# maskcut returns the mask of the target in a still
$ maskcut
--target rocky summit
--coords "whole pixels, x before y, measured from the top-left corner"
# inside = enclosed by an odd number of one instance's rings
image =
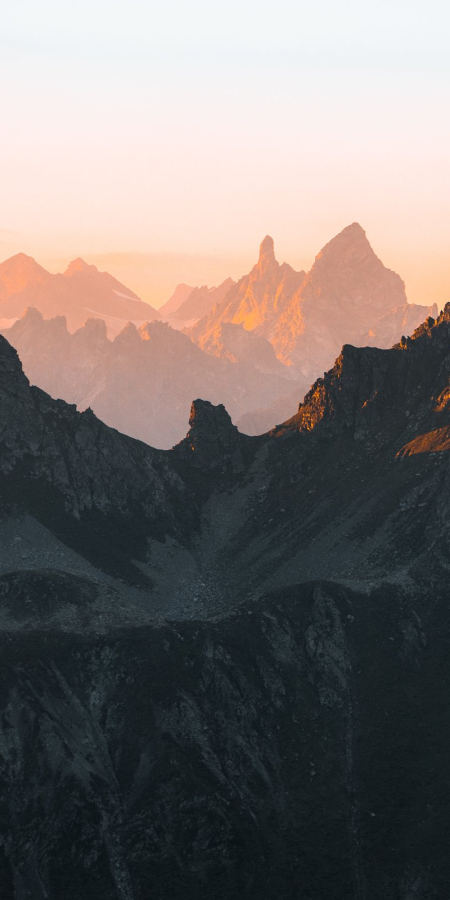
[[[439,900],[447,896],[450,873],[446,836],[449,824],[447,747],[450,735],[448,574],[450,563],[450,305],[391,349],[345,345],[332,368],[315,383],[292,418],[259,438],[239,434],[224,407],[196,400],[191,408],[189,435],[170,451],[156,450],[105,426],[89,409],[82,413],[29,384],[13,347],[0,338],[0,626],[2,670],[0,708],[0,876],[4,900],[79,900],[80,896],[119,900],[235,898],[249,900]],[[267,244],[262,264],[276,270]]]
[[[253,331],[270,341],[279,360],[291,367],[298,377],[310,383],[331,366],[344,341],[360,345],[375,344],[382,347],[390,347],[400,338],[404,325],[413,330],[429,315],[438,315],[437,307],[414,305],[407,302],[403,281],[397,274],[386,268],[373,251],[364,231],[358,223],[353,223],[337,235],[321,250],[309,272],[296,272],[286,263],[279,265],[275,257],[273,239],[267,235],[261,244],[258,262],[249,273],[228,291],[222,302],[188,330],[192,339],[209,352],[217,353],[220,344],[216,336],[225,323],[241,324],[247,331]]]

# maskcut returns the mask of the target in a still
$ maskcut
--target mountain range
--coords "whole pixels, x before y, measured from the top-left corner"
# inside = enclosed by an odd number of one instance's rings
[[[277,360],[272,347],[264,338],[242,331],[243,341],[232,360],[208,355],[190,341],[189,337],[159,320],[137,327],[129,322],[113,341],[108,339],[106,324],[100,319],[90,319],[71,335],[64,316],[44,320],[41,313],[31,308],[10,328],[2,332],[17,350],[30,380],[56,398],[61,398],[83,410],[89,407],[107,424],[156,447],[169,448],[185,435],[192,396],[200,395],[214,403],[226,403],[236,423],[243,415],[252,414],[256,430],[266,423],[256,411],[273,403],[272,415],[268,419],[268,427],[284,418],[281,403],[288,401],[288,415],[292,413],[309,385],[291,381],[289,369]]]
[[[15,349],[0,337],[0,492],[2,502],[0,572],[2,668],[0,707],[0,775],[2,794],[0,870],[4,900],[90,896],[124,898],[278,900],[441,900],[450,880],[448,849],[449,634],[448,571],[450,564],[450,303],[437,319],[430,318],[390,350],[344,345],[333,367],[313,385],[293,417],[267,434],[252,438],[237,431],[224,407],[200,399],[192,403],[188,435],[171,451],[156,450],[106,427],[90,410],[82,412],[28,384]]]
[[[185,297],[182,284],[178,286],[173,296],[159,310],[161,317],[175,328],[182,328],[191,326],[208,313],[219,303],[224,299],[231,287],[235,284],[231,278],[228,278],[217,287],[210,288],[206,286],[192,288]],[[178,303],[174,298],[183,297],[182,303]]]
[[[332,364],[343,343],[348,342],[359,346],[376,341],[377,346],[388,347],[400,339],[403,327],[407,324],[410,332],[428,315],[437,315],[438,308],[408,304],[403,283],[399,276],[385,267],[373,251],[361,226],[354,222],[334,238],[321,250],[309,272],[296,272],[286,263],[280,265],[275,258],[273,239],[267,235],[262,243],[258,262],[249,273],[230,289],[221,303],[187,331],[192,339],[208,352],[216,352],[217,332],[225,323],[241,324],[246,330],[254,331],[271,342],[279,360],[299,371],[300,375],[310,383]]]
[[[438,315],[436,306],[408,305],[402,280],[377,259],[361,227],[353,223],[322,249],[309,273],[295,271],[288,265],[275,260],[273,240],[267,236],[261,244],[258,264],[236,284],[229,278],[216,288],[181,286],[158,312],[109,275],[77,259],[63,275],[52,275],[22,253],[0,265],[0,314],[3,334],[17,348],[30,380],[55,397],[60,397],[84,410],[89,405],[107,424],[158,447],[168,448],[181,439],[185,430],[191,396],[198,395],[214,403],[225,403],[234,423],[250,434],[261,434],[291,415],[313,380],[331,365],[343,342],[388,347],[410,332],[428,315]],[[182,328],[186,335],[175,334]]]
[[[75,330],[85,324],[86,320],[93,317],[105,319],[110,336],[115,336],[129,320],[140,325],[150,320],[160,318],[158,311],[143,301],[129,289],[106,272],[99,272],[95,266],[89,265],[79,258],[71,262],[64,274],[50,274],[32,258],[21,253],[0,264],[0,324],[6,328],[19,318],[27,307],[36,307],[46,319],[58,315],[65,315],[69,330]]]

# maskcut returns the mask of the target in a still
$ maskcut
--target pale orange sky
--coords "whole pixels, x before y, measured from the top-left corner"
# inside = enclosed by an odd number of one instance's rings
[[[260,240],[267,232],[274,237],[277,256],[297,268],[308,267],[323,244],[349,223],[359,221],[380,258],[404,278],[410,301],[443,304],[450,296],[450,220],[449,56],[446,44],[447,12],[442,3],[395,0],[371,5],[352,2],[257,2],[212,4],[197,0],[167,4],[79,0],[75,16],[71,4],[18,0],[3,10],[0,52],[2,140],[0,144],[0,260],[22,250],[55,272],[79,255],[116,275],[145,299],[159,306],[179,281],[210,284],[245,273],[256,259]]]

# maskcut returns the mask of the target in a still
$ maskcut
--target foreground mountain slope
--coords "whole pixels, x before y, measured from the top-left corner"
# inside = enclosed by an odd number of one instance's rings
[[[223,303],[189,330],[190,337],[210,353],[216,342],[216,333],[226,322],[241,323],[245,328],[265,337],[271,342],[279,359],[299,372],[301,377],[310,383],[332,364],[343,343],[371,344],[370,332],[375,333],[377,346],[389,347],[399,340],[406,324],[413,331],[427,315],[437,314],[436,307],[413,306],[407,303],[403,282],[398,275],[386,268],[374,253],[361,226],[354,222],[329,242],[318,255],[309,273],[296,273],[287,265],[280,266],[275,259],[272,238],[266,237],[261,245],[259,263],[227,295]]]
[[[112,343],[108,338],[105,324],[100,320],[90,320],[73,334],[69,333],[63,316],[45,321],[37,310],[31,309],[4,334],[18,351],[26,372],[32,382],[56,397],[60,397],[82,409],[89,406],[107,424],[155,446],[168,448],[181,439],[185,433],[191,398],[200,395],[215,403],[225,403],[234,419],[259,408],[264,403],[271,402],[274,406],[271,426],[285,417],[277,414],[279,400],[294,392],[288,369],[276,359],[269,343],[252,335],[257,346],[255,350],[246,346],[232,361],[217,359],[203,352],[183,334],[160,322],[153,322],[138,329],[129,323]],[[288,409],[292,414],[308,385],[298,385]]]
[[[153,460],[197,497],[190,509],[201,509],[199,532],[192,536],[190,551],[214,571],[228,571],[233,587],[220,586],[218,602],[226,604],[231,596],[245,596],[251,591],[291,585],[297,577],[317,578],[320,573],[363,588],[388,577],[397,582],[434,555],[445,536],[443,499],[446,495],[446,453],[449,424],[448,389],[450,358],[448,347],[450,310],[448,306],[435,323],[431,319],[409,339],[391,350],[345,346],[333,369],[313,386],[297,414],[270,434],[255,439],[240,435],[223,407],[197,400],[192,408],[190,434],[171,452],[156,451],[106,428],[89,411],[83,414],[29,386],[12,348],[6,358],[14,361],[14,377],[27,406],[9,399],[4,451],[5,465],[16,467],[23,456],[30,460],[32,481],[41,471],[46,440],[43,422],[53,429],[58,447],[65,433],[64,421],[73,422],[69,429],[89,429],[85,439],[97,446],[97,431],[121,448],[126,445],[143,458]],[[48,478],[53,480],[63,469],[68,492],[73,491],[73,480],[84,484],[88,475],[69,474],[50,456]],[[199,574],[194,588],[207,610],[209,585]],[[412,541],[423,516],[429,526],[426,543]],[[124,498],[115,504],[131,511],[134,500],[126,501],[127,483],[119,486]],[[133,479],[133,495],[147,497],[148,486],[139,487],[138,474]],[[83,463],[82,439],[70,437],[77,458]],[[162,553],[157,568],[164,570],[164,547],[153,546],[149,552]],[[107,464],[115,464],[115,452],[104,450]],[[74,511],[89,501],[73,499]],[[16,447],[15,428],[25,444]],[[41,418],[45,408],[55,412]],[[19,390],[8,388],[8,398]],[[219,473],[229,471],[224,483]],[[105,497],[100,505],[112,505]],[[110,473],[101,476],[107,484]],[[91,473],[92,485],[99,482]]]
[[[86,264],[81,258],[74,260],[63,274],[50,274],[26,254],[19,254],[0,264],[0,320],[15,320],[20,318],[27,307],[36,307],[46,319],[56,315],[65,315],[70,332],[77,329],[93,316],[105,318],[109,332],[113,337],[130,319],[140,324],[151,319],[160,318],[159,312],[143,301],[129,289],[108,273],[99,271],[95,266]]]
[[[108,429],[89,413],[81,414],[27,384],[14,350],[0,340],[1,569],[0,574],[2,665],[0,735],[2,795],[0,869],[5,900],[90,896],[144,900],[150,897],[291,900],[442,900],[450,878],[445,836],[449,826],[447,749],[450,733],[448,698],[450,518],[450,304],[436,322],[431,320],[391,351],[345,346],[333,369],[315,384],[294,417],[268,435],[252,439],[239,434],[224,409],[202,401],[193,403],[188,436],[172,451],[158,452]]]

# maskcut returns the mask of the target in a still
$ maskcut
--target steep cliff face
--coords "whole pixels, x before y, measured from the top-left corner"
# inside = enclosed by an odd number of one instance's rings
[[[228,471],[236,474],[243,471],[244,465],[243,448],[245,444],[245,440],[231,420],[223,405],[215,406],[208,402],[198,399],[192,403],[189,420],[190,428],[186,437],[175,449],[176,454],[188,462],[194,468],[224,473]]]
[[[170,452],[157,451],[110,430],[90,413],[81,413],[29,386],[12,347],[0,340],[0,445],[2,516],[0,523],[0,640],[3,646],[0,691],[0,872],[5,900],[74,900],[82,895],[133,900],[209,897],[332,900],[442,900],[450,877],[445,835],[448,829],[449,652],[448,567],[450,563],[450,304],[436,321],[431,319],[389,351],[345,346],[333,369],[315,384],[296,415],[271,433],[255,439],[239,434],[223,407],[195,400],[188,437]]]

